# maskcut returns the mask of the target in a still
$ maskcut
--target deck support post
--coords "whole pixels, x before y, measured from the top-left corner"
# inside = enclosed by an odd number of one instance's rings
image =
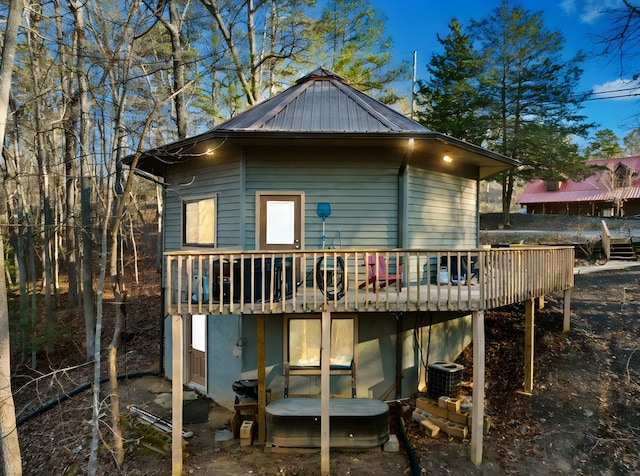
[[[568,332],[570,329],[571,302],[572,288],[564,290],[564,313],[563,328],[563,332]]]
[[[402,314],[398,314],[400,315],[396,315],[396,346],[395,387],[395,398],[400,399],[402,395],[402,370],[403,364],[402,360],[403,354],[403,341],[402,337],[403,327]]]
[[[181,476],[183,463],[182,447],[183,405],[183,320],[182,315],[178,314],[172,316],[172,436],[172,476]]]
[[[331,311],[323,311],[321,326],[322,331],[321,346],[321,474],[324,476],[330,476],[330,376],[330,352],[331,330]]]
[[[264,444],[266,440],[266,368],[265,345],[265,314],[257,314],[257,339],[258,343],[257,362],[258,392],[258,411],[257,415],[258,439],[258,444]]]
[[[484,397],[485,375],[485,346],[484,311],[474,311],[472,315],[473,360],[473,386],[472,399],[473,415],[471,429],[471,461],[477,466],[481,465],[482,459],[484,428]]]
[[[534,348],[534,329],[535,299],[530,299],[525,302],[525,342],[524,351],[525,355],[524,368],[524,393],[531,394],[533,389]]]

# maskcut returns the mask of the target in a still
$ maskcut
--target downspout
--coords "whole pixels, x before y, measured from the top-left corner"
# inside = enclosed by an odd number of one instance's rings
[[[166,295],[165,276],[165,267],[166,261],[164,258],[164,250],[166,242],[165,238],[166,222],[165,216],[166,212],[167,195],[166,186],[162,186],[162,214],[161,218],[162,222],[161,233],[161,245],[160,249],[161,257],[161,264],[160,268],[161,276],[161,292],[160,296],[161,300],[160,307],[160,317],[161,321],[160,330],[159,357],[159,375],[164,378],[165,374],[165,331],[166,309],[166,303],[165,299]],[[163,181],[166,176],[166,166],[163,175]]]
[[[398,236],[397,247],[402,248],[407,248],[408,242],[408,238],[406,228],[406,221],[408,217],[408,178],[406,174],[406,170],[414,148],[414,138],[409,138],[407,142],[407,149],[404,154],[398,173]]]

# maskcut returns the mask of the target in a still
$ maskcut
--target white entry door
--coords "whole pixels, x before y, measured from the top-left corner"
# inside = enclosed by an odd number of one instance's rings
[[[207,316],[203,314],[190,315],[188,335],[189,336],[188,355],[188,368],[187,370],[189,383],[193,383],[206,389],[206,360]]]

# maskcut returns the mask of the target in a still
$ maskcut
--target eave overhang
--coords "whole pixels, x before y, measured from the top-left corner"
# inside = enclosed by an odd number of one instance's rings
[[[137,168],[157,176],[164,176],[167,167],[183,163],[195,158],[213,154],[218,149],[233,145],[241,147],[265,146],[294,148],[299,147],[378,147],[405,152],[409,146],[413,148],[409,165],[424,166],[441,162],[444,155],[449,155],[452,159],[451,167],[472,167],[477,169],[477,179],[486,179],[519,166],[519,161],[452,137],[437,132],[423,131],[377,133],[321,132],[241,131],[234,130],[215,129],[206,133],[142,152]],[[128,166],[132,163],[134,156],[128,156],[124,161]]]

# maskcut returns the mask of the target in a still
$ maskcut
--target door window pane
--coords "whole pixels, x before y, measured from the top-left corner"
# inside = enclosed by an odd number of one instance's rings
[[[192,315],[192,322],[191,345],[194,350],[205,352],[206,350],[206,315],[194,314],[196,315]]]
[[[266,244],[279,245],[294,244],[295,209],[295,205],[293,201],[268,201],[266,204]]]

